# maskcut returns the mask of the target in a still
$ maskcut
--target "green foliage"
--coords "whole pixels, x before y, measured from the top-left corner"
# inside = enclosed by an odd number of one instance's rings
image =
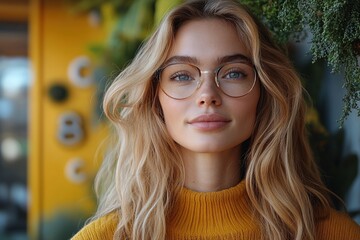
[[[132,0],[66,0],[67,3],[71,5],[71,7],[72,11],[77,12],[87,12],[98,8],[103,5],[108,4],[112,5],[119,13],[124,13],[127,11],[134,1]]]
[[[304,9],[307,14],[305,17],[313,36],[311,51],[313,55],[313,60],[325,59],[332,68],[333,72],[344,72],[344,86],[347,90],[344,100],[344,109],[342,122],[353,109],[357,109],[360,117],[360,110],[359,106],[360,98],[360,67],[357,61],[356,53],[353,48],[354,42],[360,39],[360,1],[350,0],[346,1],[340,0],[322,1],[312,0],[304,2]]]
[[[101,9],[105,6],[110,7],[115,19],[112,23],[112,28],[110,31],[105,44],[94,45],[90,46],[90,50],[94,53],[101,62],[102,67],[106,68],[106,72],[120,71],[134,56],[139,46],[150,33],[153,29],[154,22],[155,0],[75,0],[67,0],[71,5],[73,11],[78,12],[96,11],[100,14],[103,21],[107,16],[101,15],[104,14]]]
[[[274,34],[274,36],[280,44],[284,44],[290,39],[295,37],[299,41],[304,34],[311,34],[312,38],[311,45],[311,53],[313,57],[313,62],[320,60],[325,60],[332,69],[333,72],[344,72],[344,86],[347,92],[344,98],[344,102],[343,115],[340,122],[342,123],[353,109],[357,109],[359,117],[360,115],[360,60],[356,59],[360,57],[359,50],[355,50],[355,44],[360,41],[360,1],[356,0],[309,0],[305,1],[287,0],[241,0],[239,1],[248,6],[269,28]]]
[[[302,22],[302,12],[300,9],[298,1],[284,1],[258,0],[254,1],[250,0],[239,0],[239,2],[247,6],[255,16],[257,16],[270,30],[273,34],[279,44],[286,44],[291,36],[295,37],[296,39],[300,38],[300,33],[302,33],[304,26]]]

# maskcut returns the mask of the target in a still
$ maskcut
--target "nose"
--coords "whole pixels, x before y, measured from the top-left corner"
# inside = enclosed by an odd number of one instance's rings
[[[220,93],[220,89],[217,86],[213,74],[205,74],[201,77],[203,78],[200,86],[198,90],[196,91],[198,92],[197,97],[197,102],[199,106],[208,106],[212,105],[217,106],[221,105],[222,101]]]

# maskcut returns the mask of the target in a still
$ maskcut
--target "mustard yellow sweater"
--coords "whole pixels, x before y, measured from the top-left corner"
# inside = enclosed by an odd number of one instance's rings
[[[260,225],[253,217],[253,209],[245,191],[245,183],[241,182],[240,184],[232,188],[217,192],[205,193],[194,192],[184,188],[179,195],[170,215],[167,227],[167,240],[224,240],[237,239],[256,240],[261,239]],[[332,210],[327,218],[320,220],[316,223],[316,235],[318,240],[360,240],[360,227],[345,214]],[[71,240],[102,240],[113,239],[113,234],[117,224],[117,215],[113,213],[96,220],[86,226],[75,235]]]

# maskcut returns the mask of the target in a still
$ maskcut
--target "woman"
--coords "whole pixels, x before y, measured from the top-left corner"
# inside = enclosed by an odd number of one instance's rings
[[[91,223],[84,227],[73,239],[279,239],[360,239],[360,227],[347,216],[331,209],[327,195],[328,191],[323,184],[308,145],[304,123],[305,108],[301,83],[288,59],[272,41],[267,30],[242,6],[232,1],[207,1],[201,0],[188,2],[171,11],[164,19],[156,31],[142,47],[133,61],[116,79],[106,92],[104,103],[105,114],[113,123],[117,139],[111,154],[107,157],[97,175],[96,188],[99,199],[99,207]]]

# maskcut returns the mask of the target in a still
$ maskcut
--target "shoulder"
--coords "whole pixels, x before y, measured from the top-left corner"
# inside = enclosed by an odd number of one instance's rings
[[[113,237],[118,221],[118,216],[116,212],[112,212],[91,222],[82,228],[71,240],[89,240],[87,239],[96,240],[102,240],[113,239]]]
[[[321,218],[320,217],[316,223],[317,239],[331,240],[333,239],[340,240],[344,239],[349,240],[360,240],[360,226],[354,221],[345,213],[341,212],[331,209],[326,217]]]

